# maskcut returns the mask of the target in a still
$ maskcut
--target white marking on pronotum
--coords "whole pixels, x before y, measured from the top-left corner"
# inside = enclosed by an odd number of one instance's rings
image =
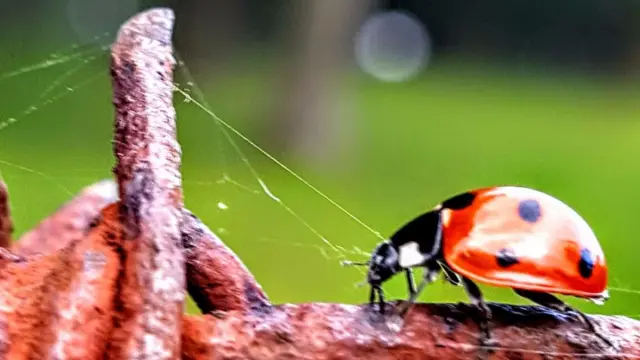
[[[404,268],[416,266],[424,262],[426,259],[425,255],[420,252],[419,249],[418,243],[412,241],[404,244],[399,247],[399,265]]]

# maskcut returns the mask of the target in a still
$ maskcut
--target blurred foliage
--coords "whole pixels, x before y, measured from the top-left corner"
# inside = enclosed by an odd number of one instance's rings
[[[423,80],[389,86],[354,74],[353,83],[356,90],[354,121],[358,126],[357,154],[345,167],[318,170],[309,164],[295,164],[295,169],[334,200],[385,236],[399,225],[448,196],[466,189],[495,184],[518,184],[541,189],[566,201],[589,221],[601,239],[611,269],[611,285],[640,290],[640,283],[634,275],[634,239],[640,235],[634,216],[640,209],[640,198],[633,190],[640,173],[633,160],[640,153],[636,98],[640,93],[638,86],[572,79],[504,75],[502,70],[456,65],[433,66]],[[183,173],[187,206],[222,236],[252,270],[276,302],[323,301],[360,302],[366,299],[366,291],[352,286],[363,278],[357,269],[340,268],[337,253],[266,194],[231,145],[223,140],[213,119],[192,103],[186,103],[176,94],[180,140],[184,151]],[[26,116],[0,133],[0,161],[15,164],[0,163],[3,177],[8,183],[19,233],[29,228],[85,185],[109,176],[112,164],[110,84],[105,73],[92,84]],[[296,179],[236,138],[252,165],[274,194],[335,246],[370,251],[378,239]],[[265,108],[259,98],[269,95],[268,70],[254,70],[243,76],[238,68],[209,89],[203,84],[212,109],[241,129],[250,129]],[[4,83],[4,90],[13,100],[11,112],[39,101],[36,90],[52,80],[35,71]],[[587,310],[629,314],[637,295],[612,291],[612,300],[604,307]],[[462,290],[436,284],[421,299],[432,301],[465,300]],[[519,302],[509,291],[487,288],[488,299]],[[399,278],[385,287],[393,297],[404,296],[404,284]],[[252,192],[232,184],[216,183],[225,174]],[[227,211],[218,209],[218,201],[228,205]],[[365,255],[348,255],[352,260],[363,259]],[[106,66],[104,61],[89,72]]]
[[[638,108],[639,86],[633,81],[540,66],[534,58],[482,62],[465,54],[447,55],[438,52],[421,78],[394,84],[377,82],[354,70],[344,76],[345,100],[352,114],[349,125],[355,130],[350,151],[338,163],[318,165],[286,154],[273,154],[328,196],[383,236],[444,198],[467,189],[500,184],[516,184],[540,189],[565,201],[586,218],[599,237],[608,259],[611,287],[631,289],[630,293],[611,289],[611,299],[603,308],[570,299],[584,311],[637,315],[633,309],[640,292],[640,279],[635,277],[635,239],[640,236],[634,217],[640,210],[640,194],[633,190],[640,176],[637,160],[640,155]],[[260,178],[281,203],[268,196],[237,150],[226,140],[214,118],[176,92],[179,138],[183,148],[183,168],[186,203],[243,259],[275,302],[305,302],[310,301],[365,302],[368,289],[353,286],[365,278],[360,269],[339,267],[340,255],[362,261],[379,239],[367,229],[237,136],[231,135]],[[0,131],[0,172],[10,187],[12,206],[18,233],[27,230],[86,185],[110,176],[113,163],[111,144],[113,116],[107,54],[102,50],[95,61],[72,61],[10,77],[0,77],[0,123],[14,117],[17,121]],[[213,111],[262,147],[269,143],[260,133],[270,125],[263,117],[279,94],[274,89],[274,70],[283,58],[276,49],[266,55],[248,46],[213,76],[202,72],[195,77]],[[27,47],[25,38],[9,37],[0,56],[2,75],[25,67],[61,49],[72,50],[70,43],[50,41],[40,30],[24,35],[40,39]],[[421,301],[467,301],[462,289],[437,282],[422,295]],[[524,303],[510,291],[482,286],[489,300]],[[391,298],[404,297],[407,291],[401,276],[384,287]],[[178,69],[175,80],[192,94],[196,91]],[[524,28],[511,9],[501,14]],[[297,215],[320,234],[307,228]],[[233,181],[220,182],[225,174]]]

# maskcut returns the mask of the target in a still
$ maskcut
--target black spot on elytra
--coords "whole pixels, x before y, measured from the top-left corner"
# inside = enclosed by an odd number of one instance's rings
[[[520,217],[524,220],[531,223],[535,223],[539,219],[541,215],[541,210],[538,201],[531,199],[527,199],[529,200],[524,200],[519,203],[518,208],[518,212]]]
[[[446,200],[441,204],[443,208],[454,210],[461,210],[471,205],[475,199],[476,195],[470,192],[466,192],[455,196]]]
[[[582,277],[586,279],[591,277],[593,271],[594,265],[594,259],[592,254],[589,249],[583,248],[580,253],[580,260],[578,264],[579,273]]]
[[[497,254],[496,255],[496,259],[497,263],[499,266],[504,268],[517,264],[519,261],[515,254],[513,250],[508,248],[504,248],[500,250],[499,250]]]

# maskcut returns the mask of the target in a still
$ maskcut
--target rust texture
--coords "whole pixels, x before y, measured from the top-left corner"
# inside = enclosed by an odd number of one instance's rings
[[[21,236],[12,248],[15,253],[26,256],[36,254],[48,254],[66,247],[70,241],[81,239],[90,227],[95,225],[101,210],[111,203],[117,201],[117,188],[113,180],[107,179],[88,186],[83,189],[71,200],[32,229]]]
[[[120,288],[116,301],[116,325],[108,353],[111,359],[177,359],[180,355],[180,328],[185,299],[185,267],[180,236],[183,203],[180,167],[181,149],[176,138],[175,111],[173,107],[173,68],[175,64],[171,39],[174,20],[173,10],[164,8],[156,8],[134,16],[122,26],[112,47],[111,69],[113,89],[113,102],[116,109],[114,150],[117,161],[114,171],[118,184],[120,203],[120,217],[124,247],[122,258],[124,268],[119,281]]]
[[[478,330],[469,307],[463,304],[419,304],[412,307],[401,330],[397,331],[393,318],[380,316],[367,306],[315,303],[276,306],[268,317],[234,312],[216,317],[210,315],[185,317],[183,325],[183,360],[223,359],[272,360],[279,359],[330,360],[373,359],[377,360],[426,359],[571,359],[584,358],[615,359],[640,357],[640,322],[621,317],[593,317],[618,346],[617,350],[610,348],[590,333],[576,320],[559,313],[531,306],[489,305],[495,315],[491,324],[495,344],[483,347],[478,340]]]
[[[253,276],[235,254],[193,214],[185,209],[182,235],[187,265],[187,286],[190,294],[203,313],[238,310],[243,311],[255,311],[264,312],[270,310],[271,305],[266,295]]]
[[[117,231],[118,224],[103,221],[83,235],[79,241],[70,241],[68,246],[51,254],[25,257],[14,254],[5,249],[0,250],[0,359],[102,359],[113,325],[112,318],[116,281],[121,270],[117,242],[111,241],[108,235]]]
[[[166,9],[152,9],[137,15],[124,24],[112,49],[112,71],[116,112],[114,150],[117,160],[115,168],[116,182],[102,182],[87,188],[19,240],[12,249],[0,248],[0,359],[18,360],[45,359],[119,359],[260,360],[283,359],[318,360],[367,359],[386,360],[413,359],[640,359],[640,321],[618,316],[591,316],[600,332],[617,345],[610,348],[573,317],[539,307],[490,304],[493,315],[490,323],[494,344],[481,346],[474,308],[464,304],[418,304],[410,308],[403,322],[393,315],[394,302],[388,304],[387,315],[380,315],[367,306],[323,303],[273,305],[246,266],[209,228],[183,206],[180,169],[180,148],[176,140],[175,115],[172,103],[172,75],[171,36],[174,13]],[[0,182],[0,236],[9,241],[12,229],[6,186]],[[185,287],[206,315],[191,316],[183,314]]]
[[[8,189],[5,183],[0,179],[0,247],[6,248],[10,246],[13,232],[13,224],[10,211],[9,197],[8,193]]]

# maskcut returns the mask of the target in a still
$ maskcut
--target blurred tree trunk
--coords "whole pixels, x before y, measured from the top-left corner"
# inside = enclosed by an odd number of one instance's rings
[[[188,59],[189,68],[195,73],[214,73],[220,71],[223,64],[232,57],[234,46],[241,42],[241,37],[245,31],[247,18],[246,9],[247,1],[243,0],[223,1],[188,1],[170,0],[169,4],[175,11],[177,19],[175,33],[176,42],[181,55]]]
[[[343,96],[344,72],[350,53],[353,49],[352,39],[375,0],[309,0],[292,2],[293,27],[289,29],[290,60],[283,68],[284,85],[276,100],[275,119],[270,123],[268,145],[272,151],[311,161],[329,162],[343,155],[344,145],[354,141],[349,135],[350,116],[343,112],[345,104]]]

